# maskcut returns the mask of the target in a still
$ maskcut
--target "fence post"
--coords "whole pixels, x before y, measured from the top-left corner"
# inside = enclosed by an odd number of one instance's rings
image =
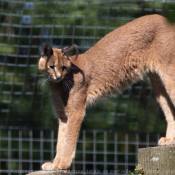
[[[44,171],[40,170],[42,171],[35,171],[25,175],[72,175],[72,173],[68,170],[69,171],[64,170],[66,171],[62,170],[56,171]]]
[[[159,147],[154,147],[144,148],[138,149],[138,170],[142,170],[144,174],[145,175],[171,175],[175,174],[175,146],[157,146]]]

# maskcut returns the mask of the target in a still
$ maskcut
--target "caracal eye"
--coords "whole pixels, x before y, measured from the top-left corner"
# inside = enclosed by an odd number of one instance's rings
[[[54,69],[55,67],[53,64],[52,66],[47,66],[51,69]]]
[[[62,71],[66,70],[68,68],[66,66],[62,66]]]

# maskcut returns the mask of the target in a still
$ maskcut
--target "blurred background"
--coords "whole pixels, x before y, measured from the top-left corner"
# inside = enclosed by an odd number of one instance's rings
[[[163,0],[68,0],[61,1],[57,0],[0,0],[0,170],[1,174],[25,174],[33,170],[40,170],[43,162],[53,160],[55,154],[55,150],[57,134],[58,121],[53,109],[50,92],[48,85],[40,86],[39,82],[41,73],[37,70],[37,64],[40,57],[40,50],[43,44],[47,43],[55,47],[61,48],[76,43],[79,47],[80,53],[84,52],[92,46],[106,34],[115,29],[141,16],[151,14],[160,14],[168,18],[171,22],[175,22],[175,1]],[[154,97],[148,77],[145,77],[145,81],[138,82],[120,94],[115,94],[109,98],[102,100],[96,105],[87,109],[86,116],[83,123],[77,147],[76,157],[70,169],[76,174],[112,173],[113,174],[131,174],[137,164],[137,149],[150,146],[156,146],[159,138],[165,134],[166,124],[163,114]]]

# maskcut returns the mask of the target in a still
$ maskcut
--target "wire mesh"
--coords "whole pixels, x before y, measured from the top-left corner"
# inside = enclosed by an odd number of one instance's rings
[[[131,174],[137,164],[137,152],[138,148],[142,148],[157,145],[157,141],[161,135],[160,133],[151,134],[147,133],[135,133],[117,132],[94,130],[82,130],[80,136],[77,146],[77,151],[75,159],[70,170],[74,174],[117,174],[115,175],[124,174]],[[0,172],[9,175],[13,174],[17,174],[22,175],[31,172],[35,170],[40,170],[43,163],[48,161],[52,161],[54,157],[55,153],[55,149],[57,132],[56,130],[33,130],[13,128],[1,128],[0,133],[1,140],[0,141]]]
[[[174,9],[175,5],[173,1],[121,1],[117,0],[105,1],[101,0],[97,1],[74,0],[68,1],[21,1],[8,1],[0,0],[0,7],[1,11],[0,18],[1,23],[0,30],[0,89],[1,97],[0,104],[1,124],[7,126],[15,126],[38,127],[47,128],[54,127],[57,120],[54,114],[51,103],[49,90],[48,87],[39,88],[39,80],[41,76],[37,69],[37,64],[39,57],[40,48],[44,43],[48,43],[55,47],[62,47],[70,45],[74,43],[78,44],[82,53],[93,45],[106,34],[116,28],[142,15],[156,13],[173,18]],[[115,95],[107,100],[102,101],[97,107],[87,111],[86,123],[82,126],[89,128],[90,124],[92,129],[97,129],[97,126],[106,129],[137,131],[141,128],[150,132],[157,131],[162,131],[166,128],[163,116],[156,102],[153,97],[152,89],[147,78],[146,81],[135,84],[131,87],[132,90],[125,91],[123,94]],[[159,122],[159,126],[154,124]]]

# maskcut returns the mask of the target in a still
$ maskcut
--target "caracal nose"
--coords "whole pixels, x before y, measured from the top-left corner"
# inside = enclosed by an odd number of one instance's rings
[[[56,81],[57,80],[60,79],[61,75],[62,74],[58,74],[56,75],[55,76]]]

